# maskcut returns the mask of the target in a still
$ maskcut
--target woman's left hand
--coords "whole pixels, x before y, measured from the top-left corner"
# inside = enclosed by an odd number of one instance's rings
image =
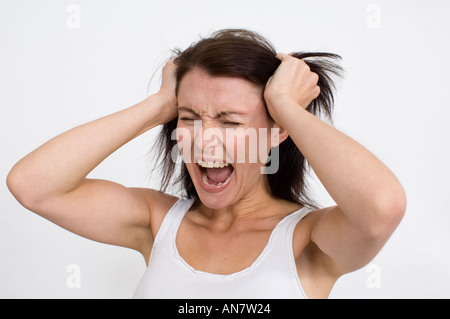
[[[302,60],[286,54],[280,53],[277,56],[282,62],[274,74],[269,80],[265,87],[264,96],[269,112],[275,122],[278,122],[284,110],[282,105],[290,105],[293,103],[286,103],[286,99],[293,101],[305,110],[313,100],[318,97],[320,93],[320,89],[318,85],[319,76],[310,70],[309,66]]]

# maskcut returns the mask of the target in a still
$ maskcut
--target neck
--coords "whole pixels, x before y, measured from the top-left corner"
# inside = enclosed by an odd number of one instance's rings
[[[262,181],[257,185],[259,185],[237,200],[229,205],[225,207],[217,209],[212,209],[205,206],[201,203],[199,208],[203,215],[209,219],[211,223],[215,225],[218,230],[227,230],[238,221],[252,220],[273,214],[273,205],[280,200],[275,198],[271,192],[269,183],[266,175],[262,175]],[[267,209],[272,206],[272,209]]]

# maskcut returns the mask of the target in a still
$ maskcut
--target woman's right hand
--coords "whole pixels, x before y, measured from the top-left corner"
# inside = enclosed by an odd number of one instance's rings
[[[167,62],[163,68],[162,73],[162,81],[161,86],[159,92],[152,96],[157,99],[160,106],[160,112],[161,117],[160,124],[165,124],[173,119],[178,116],[176,91],[176,73],[177,67],[174,62],[174,57]]]

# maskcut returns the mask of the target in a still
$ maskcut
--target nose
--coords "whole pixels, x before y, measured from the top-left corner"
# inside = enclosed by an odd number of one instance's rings
[[[223,134],[221,129],[217,127],[212,125],[208,125],[205,121],[195,121],[201,123],[195,123],[194,128],[194,144],[196,149],[203,152],[207,152],[211,155],[211,150],[215,149],[216,155],[218,149],[222,150],[223,144]]]

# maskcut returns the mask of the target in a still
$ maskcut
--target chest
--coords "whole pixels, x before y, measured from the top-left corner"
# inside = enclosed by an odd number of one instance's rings
[[[262,253],[267,245],[271,233],[270,231],[238,232],[223,234],[212,233],[208,230],[193,226],[185,226],[180,228],[177,235],[176,244],[179,255],[192,267],[197,270],[217,274],[230,274],[238,272],[251,266],[258,258]]]
[[[195,270],[216,274],[231,274],[239,272],[255,264],[261,256],[271,249],[280,250],[284,251],[288,258],[291,257],[299,256],[307,242],[307,238],[302,239],[302,236],[295,236],[298,244],[289,243],[289,238],[294,238],[292,233],[290,237],[283,228],[279,229],[278,224],[281,220],[275,220],[263,222],[252,227],[237,227],[228,231],[224,232],[213,231],[206,226],[197,224],[188,220],[183,221],[180,226],[176,235],[176,248],[181,258]]]

